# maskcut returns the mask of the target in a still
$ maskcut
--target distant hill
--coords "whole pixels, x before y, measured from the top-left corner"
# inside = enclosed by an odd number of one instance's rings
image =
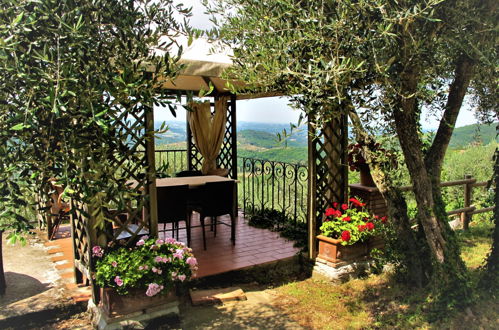
[[[277,148],[268,149],[260,150],[252,150],[248,148],[238,148],[238,157],[254,158],[289,163],[306,165],[307,161],[308,153],[307,147],[279,147]]]
[[[247,145],[252,146],[269,149],[270,148],[277,147],[279,143],[275,134],[258,130],[249,129],[243,130],[238,132],[237,136],[238,140],[237,141],[239,146],[243,146]]]
[[[238,144],[256,146],[266,148],[278,147],[284,145],[284,143],[278,141],[277,134],[285,130],[289,132],[289,124],[281,123],[264,123],[244,122],[237,122]],[[169,129],[164,133],[158,134],[156,141],[156,145],[162,145],[182,142],[186,142],[186,126],[185,122],[177,121],[171,121],[167,123]],[[287,146],[307,146],[307,134],[306,130],[298,130],[287,141]],[[155,121],[155,128],[158,130],[162,123],[161,121]]]
[[[497,141],[496,136],[496,127],[497,123],[490,125],[478,124],[474,124],[461,127],[455,128],[453,133],[451,139],[449,147],[453,149],[462,149],[467,147],[473,144],[481,144],[486,145],[494,141]]]
[[[237,133],[238,156],[272,160],[294,163],[306,163],[307,155],[307,133],[306,129],[302,129],[295,132],[285,142],[279,141],[277,134],[282,132],[285,128],[289,133],[289,124],[276,124],[245,122],[238,122]],[[463,149],[475,143],[486,145],[496,140],[496,124],[490,125],[482,125],[474,124],[455,129],[450,142],[450,149]],[[185,122],[175,121],[168,123],[169,129],[165,133],[159,134],[156,144],[165,147],[175,149],[185,148],[186,140],[186,126]],[[156,122],[154,127],[159,128],[162,122]]]
[[[287,139],[283,139],[279,140],[277,133],[282,133],[276,131],[271,133],[263,131],[251,129],[246,129],[238,132],[238,145],[243,146],[248,145],[263,148],[277,148],[286,146],[289,147],[305,147],[307,144],[306,136],[298,133],[293,135]]]

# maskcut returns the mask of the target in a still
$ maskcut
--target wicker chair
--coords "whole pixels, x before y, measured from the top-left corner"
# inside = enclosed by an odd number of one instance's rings
[[[188,199],[188,185],[183,185],[181,186],[161,187],[157,187],[157,200],[158,224],[163,224],[163,232],[166,232],[166,223],[171,223],[172,237],[179,239],[179,229],[186,229],[187,239],[187,245],[190,246],[191,241],[190,220],[192,211],[188,207],[187,201]],[[186,226],[183,228],[178,227],[181,220],[185,220]]]

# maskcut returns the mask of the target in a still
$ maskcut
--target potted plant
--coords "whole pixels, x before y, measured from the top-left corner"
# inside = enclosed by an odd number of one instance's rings
[[[373,248],[382,248],[383,242],[379,237],[381,226],[388,221],[386,217],[371,216],[365,209],[365,203],[363,203],[356,198],[350,198],[348,204],[343,204],[333,203],[333,208],[328,208],[325,212],[322,226],[320,227],[321,235],[317,236],[319,243],[319,258],[334,263],[366,257]]]
[[[197,269],[197,261],[190,248],[172,238],[162,239],[149,239],[145,236],[138,240],[134,247],[121,246],[116,248],[109,248],[107,252],[99,246],[94,246],[92,250],[93,256],[96,260],[95,283],[101,287],[101,307],[108,316],[124,315],[170,302],[175,300],[174,287],[176,283],[188,281]]]

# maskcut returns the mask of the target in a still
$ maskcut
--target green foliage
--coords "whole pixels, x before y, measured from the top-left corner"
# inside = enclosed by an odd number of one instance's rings
[[[91,206],[93,215],[103,225],[103,209],[121,207],[127,204],[133,194],[123,183],[130,178],[130,174],[146,170],[133,164],[135,159],[122,159],[142,148],[138,144],[146,128],[137,121],[138,116],[152,111],[152,104],[169,106],[172,98],[158,87],[160,79],[174,77],[182,67],[177,63],[180,53],[169,55],[172,44],[170,40],[184,28],[174,20],[174,15],[189,15],[188,11],[166,0],[133,2],[127,1],[101,1],[7,0],[0,3],[0,66],[3,73],[0,77],[0,155],[2,161],[0,173],[1,209],[3,222],[6,218],[14,219],[14,223],[27,220],[22,213],[23,206],[31,202],[12,182],[25,184],[35,193],[43,192],[49,177],[55,177],[66,187],[65,194]],[[121,159],[119,169],[113,163],[113,159]],[[165,53],[150,51],[161,46]],[[119,127],[118,122],[122,122],[131,131]]]
[[[298,221],[295,221],[287,216],[285,212],[272,209],[265,208],[263,209],[254,209],[248,210],[246,215],[249,220],[248,224],[258,228],[268,229],[279,232],[282,237],[295,241],[295,246],[301,248],[305,248],[307,245],[308,236],[307,235],[308,232],[306,223]]]
[[[492,159],[497,143],[492,143],[485,146],[478,146],[470,147],[464,150],[457,150],[449,152],[446,156],[442,171],[442,181],[450,181],[463,179],[465,175],[471,175],[479,182],[487,181],[493,179],[493,164]],[[456,186],[442,189],[443,194],[448,210],[464,207],[463,186]],[[485,187],[478,187],[473,189],[473,204],[478,208],[493,206],[494,190],[489,190]]]
[[[306,165],[307,161],[308,149],[305,147],[297,148],[299,147],[280,147],[278,148],[273,148],[265,150],[252,150],[248,148],[238,148],[238,157],[255,158],[288,163]]]
[[[197,262],[192,253],[192,250],[183,244],[171,239],[164,240],[147,239],[141,238],[133,248],[121,247],[105,252],[98,246],[93,247],[93,256],[97,259],[95,279],[97,284],[102,287],[108,287],[115,288],[118,293],[123,295],[128,293],[130,289],[143,289],[148,291],[147,295],[151,295],[151,284],[155,284],[163,287],[164,292],[168,292],[173,286],[175,282],[183,282],[189,280],[197,268]]]

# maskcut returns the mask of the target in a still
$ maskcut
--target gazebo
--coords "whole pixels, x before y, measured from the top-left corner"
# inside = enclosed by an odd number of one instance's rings
[[[130,114],[125,112],[114,118],[117,131],[128,138],[124,139],[134,146],[128,150],[142,150],[142,152],[130,152],[126,154],[116,154],[111,161],[132,180],[138,183],[128,188],[141,196],[130,203],[124,203],[113,196],[107,196],[111,202],[121,207],[116,210],[108,210],[107,218],[113,219],[113,227],[97,228],[89,205],[78,205],[73,209],[87,212],[74,212],[71,218],[76,281],[81,282],[85,279],[92,284],[92,247],[96,245],[102,246],[123,236],[129,243],[146,230],[150,236],[158,236],[158,230],[155,159],[154,122],[153,105],[147,112]],[[186,65],[175,80],[164,80],[161,87],[175,95],[191,93],[195,95],[202,91],[211,91],[203,98],[210,101],[211,111],[215,113],[215,103],[222,98],[227,100],[225,108],[227,119],[221,149],[216,161],[216,165],[227,170],[230,178],[237,179],[237,152],[236,133],[237,100],[273,96],[277,94],[232,93],[227,87],[227,81],[221,78],[224,70],[232,65],[229,52],[210,53],[211,44],[203,39],[196,39],[186,48],[179,62]],[[316,235],[325,209],[334,202],[342,202],[346,200],[348,187],[346,159],[347,135],[347,120],[345,116],[338,119],[332,119],[323,127],[317,127],[313,118],[308,118],[308,183],[309,187],[307,200],[308,210],[308,257],[312,259],[316,256]],[[187,121],[187,160],[189,170],[200,170],[203,159],[194,142],[192,128]],[[99,300],[94,289],[94,300]],[[137,224],[131,227],[131,223]]]

